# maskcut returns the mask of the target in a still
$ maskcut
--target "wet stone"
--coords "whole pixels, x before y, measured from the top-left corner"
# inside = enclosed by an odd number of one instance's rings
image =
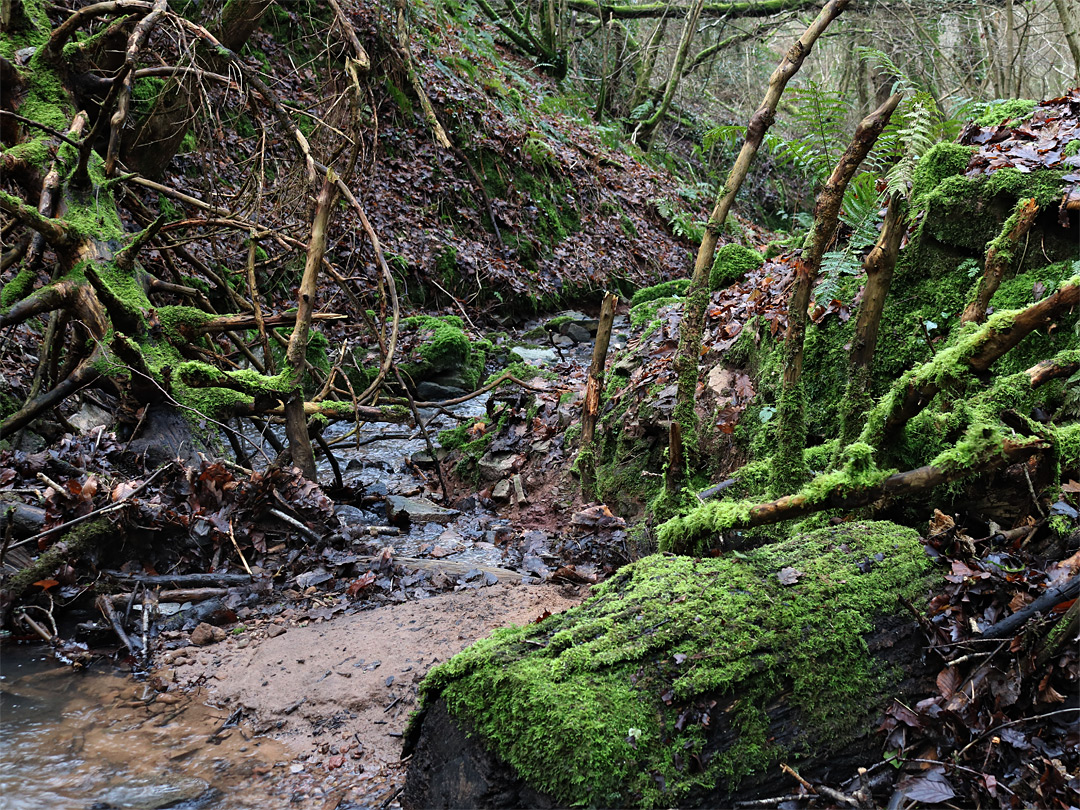
[[[406,515],[411,522],[418,523],[434,522],[443,524],[448,523],[460,513],[456,510],[445,508],[425,498],[408,498],[400,496],[388,496],[387,501],[392,520],[400,515]]]
[[[130,778],[123,784],[109,787],[94,806],[104,808],[121,808],[133,810],[155,810],[178,805],[182,803],[186,806],[203,806],[204,799],[209,799],[213,791],[208,783],[198,778],[181,776],[163,776],[138,777]]]
[[[225,639],[227,633],[221,628],[203,622],[196,626],[194,630],[191,632],[190,639],[192,643],[197,646],[207,646],[211,644],[219,642]]]

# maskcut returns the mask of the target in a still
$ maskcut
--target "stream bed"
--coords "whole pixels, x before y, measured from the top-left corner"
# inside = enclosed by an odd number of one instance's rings
[[[58,663],[42,645],[4,646],[0,677],[0,709],[4,741],[0,748],[0,805],[7,810],[107,810],[151,810],[155,808],[270,807],[283,801],[272,796],[287,771],[291,756],[283,746],[268,738],[255,737],[244,725],[227,727],[230,714],[207,707],[198,690],[184,695],[159,695],[149,682],[133,680],[129,673],[102,666],[78,673]]]

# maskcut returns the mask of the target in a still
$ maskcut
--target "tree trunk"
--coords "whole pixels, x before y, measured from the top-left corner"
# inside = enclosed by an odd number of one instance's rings
[[[841,405],[841,423],[838,451],[855,440],[861,428],[863,417],[872,404],[870,386],[881,315],[891,284],[901,242],[906,229],[906,221],[901,210],[904,204],[901,194],[894,194],[890,200],[882,229],[874,247],[864,260],[863,269],[867,277],[857,318],[849,361],[849,374],[845,397]]]
[[[317,281],[326,248],[328,223],[338,194],[334,176],[327,176],[318,195],[304,271],[299,288],[296,321],[286,354],[286,373],[293,389],[285,405],[286,429],[292,461],[309,480],[316,481],[317,476],[304,408],[305,400],[302,383],[305,376],[307,346],[317,290]]]
[[[835,773],[870,765],[880,743],[875,718],[896,699],[906,702],[931,690],[937,661],[927,662],[918,623],[898,602],[898,595],[925,606],[926,590],[937,578],[916,531],[869,521],[820,530],[747,555],[695,560],[653,555],[623,568],[584,605],[467,650],[429,674],[422,686],[423,707],[408,731],[405,754],[411,754],[402,801],[403,807],[727,807],[784,793],[790,785],[780,776],[779,764],[786,761],[814,780],[828,763]]]
[[[784,368],[782,388],[778,404],[777,451],[774,455],[770,486],[773,493],[777,495],[793,491],[804,481],[807,475],[803,454],[805,443],[805,405],[801,382],[806,324],[812,290],[818,276],[822,257],[833,240],[844,195],[849,182],[877,140],[901,99],[902,94],[895,94],[859,123],[854,138],[830,176],[816,202],[814,224],[811,232],[809,245],[795,262],[796,276],[788,309],[788,321],[783,350]]]
[[[604,372],[609,343],[615,311],[619,298],[612,293],[606,293],[602,303],[598,328],[590,367],[587,380],[582,416],[582,429],[579,453],[579,470],[581,477],[581,488],[586,497],[595,490],[595,460],[593,456],[594,431],[600,408],[600,399],[604,384]]]
[[[1074,5],[1074,0],[1054,0],[1055,7],[1061,20],[1066,41],[1073,59],[1074,67],[1073,81],[1076,85],[1080,85],[1080,13]]]
[[[735,197],[746,177],[752,162],[775,118],[776,109],[788,82],[798,72],[814,44],[832,22],[849,4],[850,0],[829,0],[812,23],[792,46],[771,76],[768,89],[761,105],[750,120],[744,143],[712,210],[697,254],[689,288],[683,304],[683,312],[679,333],[679,345],[674,364],[677,377],[677,395],[673,418],[681,421],[683,440],[693,442],[697,432],[694,406],[705,311],[709,299],[708,280],[720,234]],[[673,478],[668,484],[667,495],[674,498],[682,480]]]
[[[705,0],[697,0],[688,11],[676,55],[660,102],[649,118],[639,124],[634,135],[635,142],[640,132],[645,141],[646,148],[650,147],[657,127],[669,108],[683,73],[690,46],[696,32],[697,23]]]

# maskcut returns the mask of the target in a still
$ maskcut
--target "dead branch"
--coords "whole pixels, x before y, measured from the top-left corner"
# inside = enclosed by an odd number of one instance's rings
[[[902,378],[879,407],[872,412],[860,440],[879,447],[885,446],[896,436],[906,423],[924,408],[942,388],[946,381],[953,381],[964,372],[984,372],[998,359],[1034,330],[1047,328],[1066,312],[1080,303],[1080,284],[1073,282],[1062,285],[1055,293],[1023,310],[1006,313],[996,313],[978,332]]]
[[[662,549],[680,553],[695,553],[700,550],[699,543],[727,532],[774,524],[785,520],[803,517],[827,509],[848,510],[867,505],[884,498],[897,498],[921,493],[943,484],[991,471],[1045,452],[1051,444],[1038,437],[1024,440],[1008,439],[972,454],[964,463],[955,462],[928,465],[889,476],[878,484],[859,488],[842,479],[824,493],[814,486],[815,481],[799,492],[767,503],[709,504],[685,517],[673,518],[658,529]],[[818,484],[829,479],[819,475]]]
[[[984,274],[980,281],[975,298],[967,305],[961,317],[961,323],[981,322],[985,320],[989,303],[1014,258],[1015,251],[1023,237],[1028,234],[1039,212],[1039,206],[1034,199],[1029,198],[1018,201],[1013,213],[1006,222],[1000,235],[990,243],[986,252]]]

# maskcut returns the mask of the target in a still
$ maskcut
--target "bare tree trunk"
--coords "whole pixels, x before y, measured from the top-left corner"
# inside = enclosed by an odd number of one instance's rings
[[[1074,0],[1053,0],[1062,24],[1065,38],[1074,62],[1074,82],[1080,86],[1080,13],[1074,5]]]
[[[618,298],[614,293],[606,293],[602,303],[596,339],[587,381],[582,417],[582,430],[579,456],[582,493],[592,493],[595,488],[595,461],[593,457],[593,445],[595,426],[599,413],[601,392],[604,385],[604,371],[614,316]]]
[[[286,373],[290,379],[292,391],[286,404],[286,431],[292,461],[310,481],[318,480],[304,409],[305,400],[302,383],[306,366],[306,354],[317,289],[317,281],[326,247],[328,225],[337,193],[335,178],[327,176],[318,195],[304,270],[299,289],[296,322],[286,353]]]
[[[902,95],[896,94],[859,123],[853,140],[833,171],[817,200],[809,246],[795,264],[796,276],[788,310],[788,322],[783,350],[784,366],[782,389],[778,404],[777,450],[773,458],[770,486],[774,494],[783,494],[796,488],[806,478],[806,468],[803,459],[805,440],[805,405],[801,383],[806,325],[812,289],[820,270],[821,259],[834,237],[844,194],[850,181],[886,126]]]
[[[634,138],[635,142],[639,133],[645,138],[647,147],[651,146],[653,134],[669,108],[683,73],[683,68],[685,64],[703,6],[705,0],[697,0],[688,11],[677,52],[660,102],[649,118],[639,124],[635,131]]]
[[[720,234],[735,197],[746,177],[752,162],[775,118],[776,109],[788,82],[798,72],[816,41],[849,4],[851,0],[829,0],[812,23],[792,46],[770,78],[768,89],[762,103],[749,122],[745,141],[711,212],[695,263],[680,325],[679,346],[675,361],[678,383],[676,405],[673,417],[682,423],[682,434],[684,441],[696,435],[694,405],[705,310],[709,298],[708,279]],[[673,497],[682,480],[672,476],[667,487],[668,496]],[[669,469],[674,465],[673,460],[669,458]],[[683,467],[679,458],[678,470]]]
[[[632,112],[651,97],[651,80],[668,21],[665,16],[657,22],[644,47],[636,79],[634,92],[629,106]]]

